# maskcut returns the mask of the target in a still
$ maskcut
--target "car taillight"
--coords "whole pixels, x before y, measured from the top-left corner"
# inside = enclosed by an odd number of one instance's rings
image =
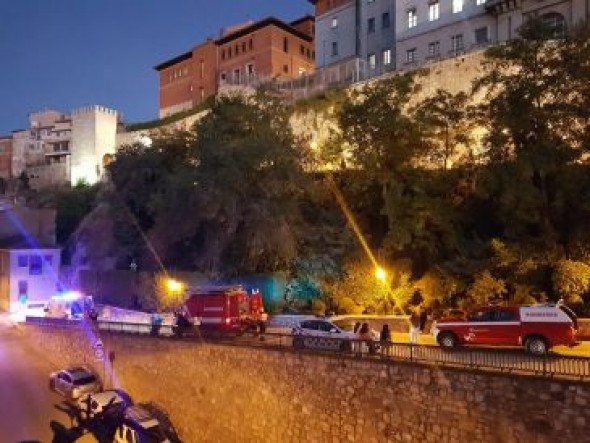
[[[228,316],[225,320],[225,323],[229,325],[231,321],[231,320]]]

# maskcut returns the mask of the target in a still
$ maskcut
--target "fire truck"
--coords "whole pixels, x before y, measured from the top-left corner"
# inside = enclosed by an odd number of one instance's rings
[[[531,354],[544,355],[554,346],[564,345],[569,346],[574,346],[578,343],[576,339],[578,328],[577,319],[574,313],[567,307],[547,304],[524,306],[508,306],[494,305],[478,308],[461,316],[457,315],[444,317],[435,323],[432,330],[434,336],[440,346],[449,348],[462,345],[522,346]]]
[[[208,329],[215,329],[230,332],[242,333],[266,321],[266,314],[263,307],[262,294],[256,290],[249,292],[241,286],[216,286],[197,288],[193,290],[185,302],[186,310],[192,318],[200,321],[201,328]]]

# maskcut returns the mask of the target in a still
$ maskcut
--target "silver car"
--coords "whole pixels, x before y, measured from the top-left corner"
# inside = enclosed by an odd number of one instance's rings
[[[49,381],[49,386],[51,390],[61,395],[67,399],[73,401],[85,394],[99,392],[103,391],[103,386],[98,376],[89,368],[82,366],[75,366],[50,374]]]
[[[137,406],[130,406],[124,411],[123,421],[120,426],[116,429],[113,441],[115,443],[171,443],[164,431],[161,424],[157,418],[144,408]]]

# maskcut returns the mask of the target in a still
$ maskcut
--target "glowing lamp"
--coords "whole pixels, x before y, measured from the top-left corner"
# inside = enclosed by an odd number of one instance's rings
[[[375,277],[379,280],[383,282],[385,282],[387,277],[386,271],[382,268],[381,267],[377,267],[375,270]]]

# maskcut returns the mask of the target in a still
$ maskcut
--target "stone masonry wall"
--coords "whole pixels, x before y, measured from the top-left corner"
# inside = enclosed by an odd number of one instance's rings
[[[465,371],[373,360],[205,344],[160,339],[112,335],[102,337],[107,349],[117,352],[114,367],[118,381],[138,402],[153,401],[168,411],[184,442],[396,442],[469,443],[474,442],[521,443],[590,442],[590,384]],[[55,368],[68,364],[92,360],[87,336],[79,332],[29,327],[22,332],[36,348],[43,352]]]

